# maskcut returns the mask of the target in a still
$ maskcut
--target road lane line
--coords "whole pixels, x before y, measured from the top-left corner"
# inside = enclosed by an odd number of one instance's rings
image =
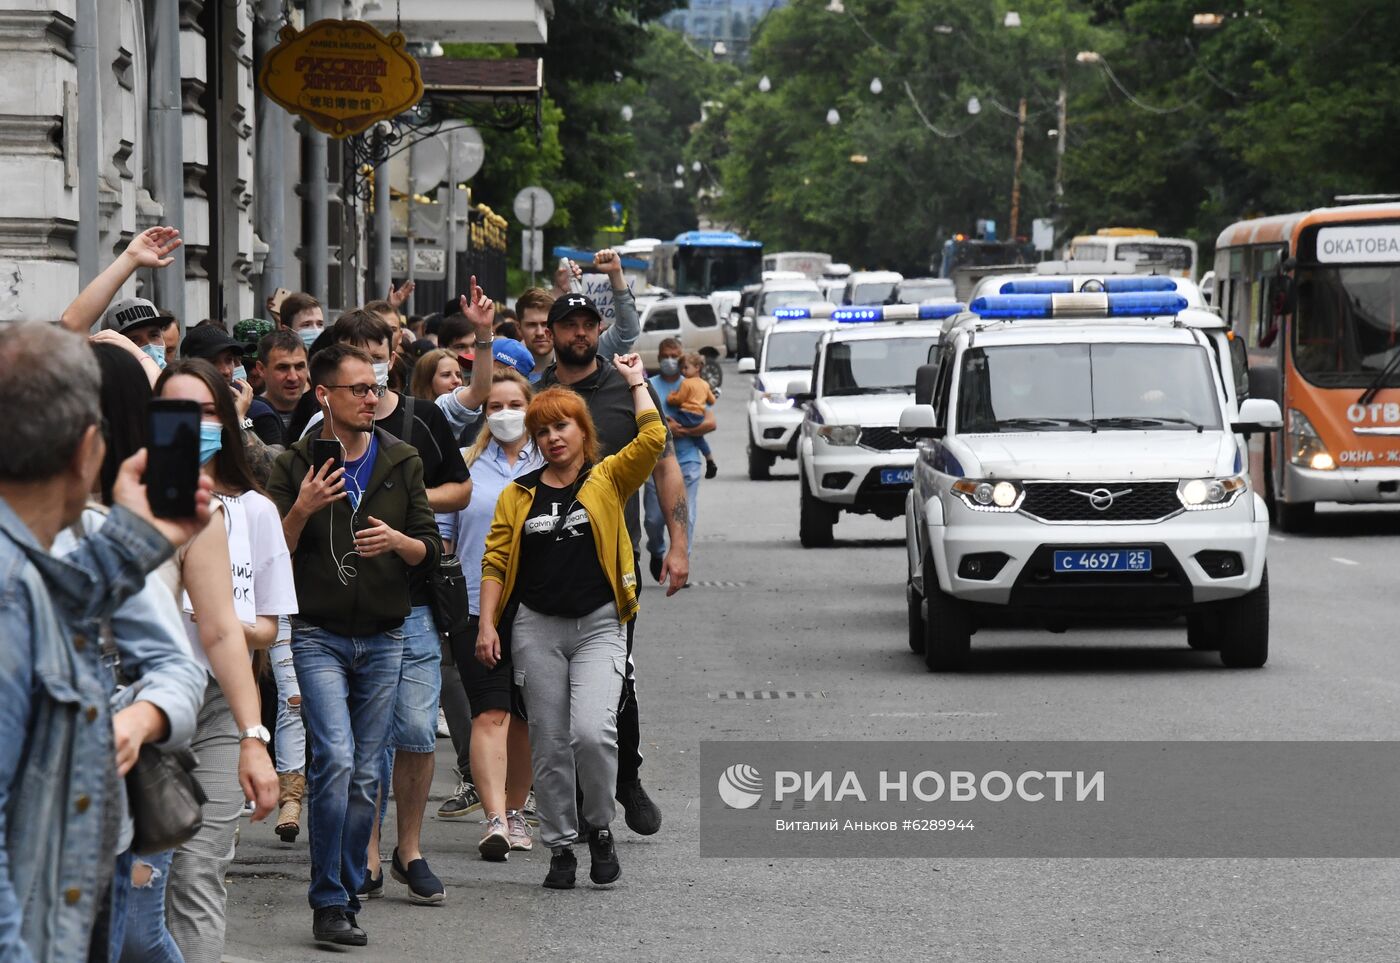
[[[1351,566],[1356,566],[1360,564],[1359,562],[1349,559],[1341,557],[1331,557],[1331,560],[1340,564]]]

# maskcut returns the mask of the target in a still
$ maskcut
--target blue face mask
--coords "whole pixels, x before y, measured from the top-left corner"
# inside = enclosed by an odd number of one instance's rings
[[[240,364],[233,369],[232,376],[232,381],[247,381],[247,373],[245,367]]]
[[[319,327],[300,328],[297,332],[308,351],[321,334],[323,329]]]
[[[659,359],[659,368],[662,375],[668,379],[674,379],[680,371],[680,359],[672,357],[668,357]]]
[[[221,450],[223,438],[223,427],[221,423],[207,422],[201,422],[200,439],[200,465],[205,464]]]
[[[141,346],[141,350],[154,360],[161,369],[166,368],[165,345],[160,343],[152,343]]]

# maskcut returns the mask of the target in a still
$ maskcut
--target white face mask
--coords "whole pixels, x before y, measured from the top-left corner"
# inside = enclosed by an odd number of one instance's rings
[[[505,409],[489,414],[486,419],[488,429],[496,440],[504,444],[512,443],[518,440],[523,436],[525,429],[525,411],[521,409]]]
[[[387,386],[389,377],[390,366],[388,362],[377,363],[372,365],[377,384],[381,386]]]

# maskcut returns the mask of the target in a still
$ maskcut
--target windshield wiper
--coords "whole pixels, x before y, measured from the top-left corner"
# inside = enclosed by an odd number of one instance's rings
[[[1074,418],[1052,418],[1018,417],[997,420],[996,425],[998,429],[1005,427],[1023,428],[1033,430],[1041,428],[1056,428],[1085,427],[1097,432],[1097,426],[1087,421]]]
[[[1392,375],[1400,366],[1400,350],[1397,350],[1376,378],[1358,399],[1357,404],[1364,406],[1370,403]]]
[[[1164,416],[1119,416],[1093,419],[1091,423],[1097,427],[1127,428],[1134,427],[1148,427],[1156,425],[1175,424],[1190,426],[1200,433],[1204,431],[1204,426],[1189,419]]]

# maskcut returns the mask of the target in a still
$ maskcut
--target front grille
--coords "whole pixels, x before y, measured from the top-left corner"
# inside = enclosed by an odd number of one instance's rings
[[[1024,513],[1048,522],[1140,522],[1161,520],[1181,512],[1183,508],[1177,494],[1178,482],[1152,482],[1128,481],[1122,482],[1035,482],[1024,484],[1025,496],[1020,509]],[[1083,493],[1112,493],[1112,504],[1102,510],[1095,507],[1092,499]]]
[[[859,445],[878,451],[908,450],[916,447],[908,441],[893,427],[864,427],[860,432]]]

